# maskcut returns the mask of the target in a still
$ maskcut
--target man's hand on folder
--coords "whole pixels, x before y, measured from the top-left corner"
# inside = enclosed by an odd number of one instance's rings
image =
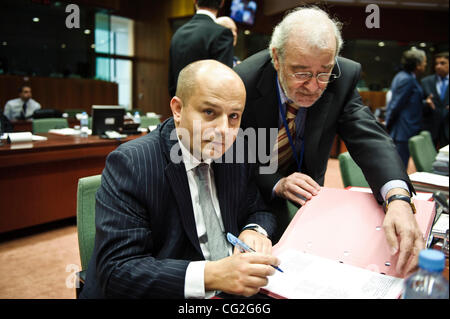
[[[306,200],[312,199],[312,196],[317,195],[320,190],[320,185],[316,182],[309,176],[301,173],[296,172],[286,177],[281,179],[276,186],[275,190],[275,194],[279,197],[281,197],[303,206],[306,202]]]
[[[407,202],[400,200],[390,202],[384,221],[383,226],[388,244],[391,248],[391,254],[394,255],[398,253],[397,272],[400,275],[406,275],[416,269],[418,264],[418,257],[420,250],[424,249],[425,245],[422,233],[412,212],[411,206]],[[395,194],[400,194],[410,196],[406,190],[396,188],[391,190],[386,197],[387,198]]]

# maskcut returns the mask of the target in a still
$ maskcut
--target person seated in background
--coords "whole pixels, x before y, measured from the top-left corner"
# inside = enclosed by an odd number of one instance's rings
[[[279,260],[271,254],[272,244],[268,237],[275,232],[275,217],[268,211],[254,182],[254,167],[250,164],[222,161],[227,150],[238,146],[236,140],[245,101],[245,88],[238,75],[230,68],[215,60],[202,60],[190,64],[181,71],[178,79],[176,95],[169,101],[173,116],[164,122],[148,135],[121,145],[108,156],[101,180],[101,185],[96,195],[96,234],[94,251],[88,266],[86,282],[81,292],[80,298],[197,298],[212,297],[216,291],[247,296],[253,295],[268,283],[267,276],[274,274],[274,268],[269,265],[279,265]],[[232,255],[232,248],[225,238],[227,232],[238,235],[240,239],[255,249],[255,253],[241,253],[236,249]]]
[[[6,104],[4,108],[4,115],[10,120],[23,120],[28,119],[32,117],[35,110],[41,109],[41,105],[36,101],[32,97],[32,88],[28,85],[22,85],[19,90],[19,97],[15,99],[9,100]]]

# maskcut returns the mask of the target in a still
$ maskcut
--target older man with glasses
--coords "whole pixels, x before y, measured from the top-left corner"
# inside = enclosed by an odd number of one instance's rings
[[[253,55],[237,66],[235,70],[243,79],[247,92],[246,105],[241,124],[242,129],[257,128],[257,142],[265,128],[265,145],[254,145],[256,154],[260,154],[262,148],[271,153],[271,163],[259,161],[260,168],[276,162],[278,168],[275,174],[266,174],[260,169],[257,182],[264,197],[278,215],[279,238],[289,222],[287,211],[283,209],[287,199],[298,205],[303,205],[320,191],[334,139],[337,134],[343,139],[352,157],[361,168],[378,202],[388,202],[383,227],[393,255],[398,253],[397,270],[399,274],[410,273],[417,265],[418,251],[424,247],[422,234],[414,217],[410,198],[414,190],[399,156],[391,139],[375,119],[368,107],[364,106],[356,87],[361,71],[360,64],[338,56],[343,44],[340,29],[340,23],[330,18],[326,12],[314,6],[297,8],[287,15],[274,30],[269,48]],[[277,130],[278,134],[269,134],[271,129]]]

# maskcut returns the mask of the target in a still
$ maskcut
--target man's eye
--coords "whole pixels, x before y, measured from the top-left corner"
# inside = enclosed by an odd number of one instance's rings
[[[213,111],[209,109],[205,110],[204,109],[204,113],[209,116],[213,115]]]
[[[305,80],[309,79],[312,75],[311,73],[297,73],[296,72],[295,77],[300,80]]]
[[[239,118],[239,114],[235,113],[234,113],[230,115],[230,118],[234,120]]]

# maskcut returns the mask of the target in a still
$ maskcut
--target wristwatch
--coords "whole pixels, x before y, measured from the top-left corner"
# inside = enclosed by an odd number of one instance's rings
[[[268,237],[268,235],[265,229],[260,226],[256,224],[249,224],[243,228],[241,232],[245,230],[252,230],[257,232],[265,236],[266,237]]]
[[[383,204],[384,211],[387,212],[389,204],[393,201],[396,200],[402,200],[410,204],[411,208],[412,208],[413,214],[416,214],[416,209],[414,204],[409,196],[396,194],[389,197]]]

